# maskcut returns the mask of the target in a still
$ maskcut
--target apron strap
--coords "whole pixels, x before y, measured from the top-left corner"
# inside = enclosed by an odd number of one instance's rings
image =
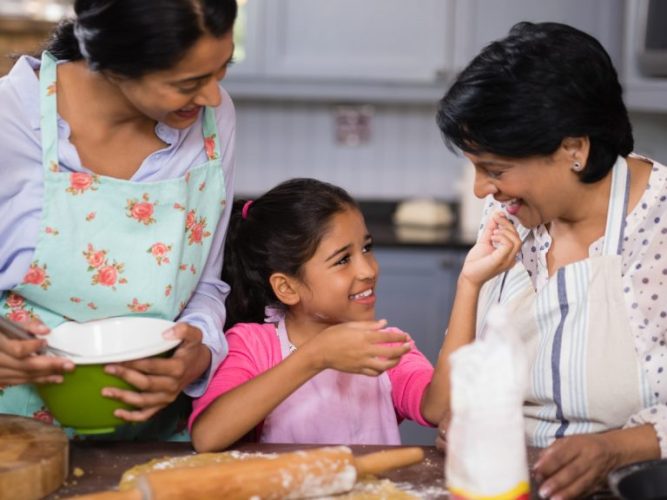
[[[279,340],[281,349],[282,359],[286,359],[289,355],[292,350],[292,345],[289,340],[288,335],[286,330],[285,319],[283,316],[279,321],[276,328],[276,332]]]
[[[204,117],[203,130],[205,139],[212,138],[214,145],[214,157],[208,159],[222,159],[220,143],[218,133],[217,124],[215,118],[215,110],[211,107],[206,107],[204,111]]]
[[[58,171],[58,140],[57,117],[57,88],[56,84],[57,62],[56,58],[47,51],[42,52],[40,72],[40,110],[41,114],[40,119],[41,126],[42,158],[43,167],[47,176],[50,171]]]
[[[620,255],[622,247],[630,186],[630,173],[625,158],[619,156],[612,169],[611,190],[610,194],[603,247],[603,255]]]

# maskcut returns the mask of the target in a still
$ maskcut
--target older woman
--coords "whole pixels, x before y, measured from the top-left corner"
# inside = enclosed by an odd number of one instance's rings
[[[449,351],[471,341],[484,326],[490,305],[498,301],[508,309],[531,357],[531,374],[524,409],[528,444],[545,448],[534,467],[542,498],[570,498],[593,490],[612,467],[632,461],[667,456],[667,375],[664,370],[667,326],[667,216],[667,167],[633,153],[633,136],[616,71],[603,47],[592,37],[567,25],[518,23],[505,38],[486,46],[460,75],[439,104],[437,121],[449,148],[462,150],[476,168],[475,195],[487,199],[484,226],[496,223],[495,211],[502,210],[515,224],[519,239],[517,264],[482,284],[461,275],[448,335]],[[491,258],[494,248],[481,242],[468,260]]]

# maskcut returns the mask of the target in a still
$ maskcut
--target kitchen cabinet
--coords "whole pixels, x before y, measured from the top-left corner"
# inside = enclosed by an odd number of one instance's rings
[[[244,37],[236,42],[242,54],[239,63],[231,67],[225,85],[234,98],[275,98],[301,100],[326,100],[406,102],[434,103],[442,96],[448,84],[479,50],[490,41],[506,35],[511,26],[520,20],[565,22],[588,32],[600,39],[616,61],[620,61],[623,0],[541,0],[423,0],[408,5],[404,0],[270,0],[247,0],[241,3],[241,14],[236,28]]]
[[[520,21],[543,22],[558,22],[567,24],[586,32],[597,38],[610,54],[616,65],[620,64],[622,53],[622,35],[623,25],[622,21],[624,0],[550,0],[462,0],[457,3],[455,25],[461,29],[457,30],[453,66],[457,69],[461,69],[489,42],[505,36],[513,25]]]
[[[241,60],[230,68],[225,85],[233,97],[312,98],[330,98],[408,100],[426,96],[431,101],[442,93],[443,83],[453,51],[453,31],[454,0],[423,0],[409,7],[404,0],[335,0],[248,0],[241,3],[241,14],[236,28],[244,34],[235,42],[242,50]]]
[[[375,254],[380,266],[380,276],[376,290],[377,296],[376,314],[378,318],[386,318],[391,326],[395,326],[409,333],[420,350],[435,365],[453,304],[457,279],[466,254],[466,250],[445,248],[376,247]],[[410,421],[405,421],[400,426],[401,436],[403,444],[416,444],[431,445],[435,442],[436,430],[420,426]]]
[[[648,77],[641,74],[638,67],[636,51],[639,41],[637,32],[640,3],[635,0],[627,0],[625,4],[625,36],[623,49],[624,53],[624,62],[621,73],[624,84],[624,98],[627,106],[630,110],[643,111],[667,111],[667,77]]]

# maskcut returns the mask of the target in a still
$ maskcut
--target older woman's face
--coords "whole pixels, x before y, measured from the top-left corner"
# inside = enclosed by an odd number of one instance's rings
[[[505,204],[507,212],[516,217],[524,227],[533,227],[558,219],[567,219],[576,201],[576,186],[580,185],[578,178],[571,169],[572,160],[565,151],[560,149],[551,156],[515,159],[489,154],[464,154],[473,164],[476,170],[474,189],[475,195],[481,199],[492,194],[494,199]]]

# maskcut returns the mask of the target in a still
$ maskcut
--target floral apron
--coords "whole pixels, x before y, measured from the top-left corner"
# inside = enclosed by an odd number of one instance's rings
[[[649,385],[641,369],[626,311],[621,275],[621,254],[629,188],[629,172],[625,159],[619,157],[612,171],[612,182],[602,255],[581,260],[560,268],[544,287],[536,293],[526,268],[519,262],[511,270],[486,284],[478,314],[478,332],[483,332],[486,315],[492,303],[498,302],[506,307],[512,324],[522,338],[529,359],[530,377],[524,410],[528,444],[545,448],[557,438],[569,435],[599,432],[624,426],[631,415],[654,404]],[[529,230],[519,226],[520,237],[524,238]]]
[[[397,445],[401,443],[396,414],[393,404],[390,381],[387,371],[376,377],[348,373],[328,369],[321,372],[300,387],[279,405],[268,415],[263,424],[260,442],[273,443],[365,444]],[[290,354],[290,345],[283,318],[278,323],[277,330],[283,360]]]
[[[44,203],[40,233],[32,262],[22,282],[4,296],[2,303],[6,317],[18,321],[36,316],[52,329],[67,319],[83,322],[107,317],[136,315],[175,320],[186,306],[199,281],[210,250],[212,233],[217,226],[226,202],[220,146],[213,108],[204,109],[202,146],[209,157],[204,164],[191,168],[184,177],[149,183],[141,183],[83,172],[69,173],[60,171],[58,159],[58,136],[56,86],[57,61],[46,51],[42,57],[40,78],[41,122],[44,180]],[[119,439],[139,437],[143,439],[187,439],[187,432],[174,437],[177,422],[190,407],[184,396],[165,409],[148,423],[122,425],[114,436]],[[0,412],[53,420],[32,385],[8,387],[0,392]]]

